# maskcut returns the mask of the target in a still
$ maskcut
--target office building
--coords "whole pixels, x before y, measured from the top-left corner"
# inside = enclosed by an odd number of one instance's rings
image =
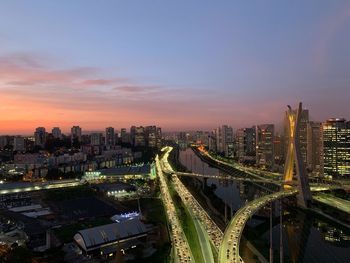
[[[44,127],[38,127],[34,133],[35,146],[39,146],[43,148],[45,146],[46,140],[46,131]]]
[[[256,140],[255,127],[250,127],[252,128],[242,128],[237,130],[236,135],[236,153],[237,157],[240,162],[249,162],[254,161],[255,164],[256,148]]]
[[[105,133],[105,144],[107,148],[111,148],[112,147],[116,144],[116,140],[115,131],[113,127],[107,127]]]
[[[284,159],[285,153],[285,148],[286,144],[283,136],[279,134],[276,134],[274,138],[274,160],[275,164],[282,165],[284,164],[285,158]]]
[[[227,157],[233,157],[233,131],[232,127],[225,125],[222,126],[217,128],[213,131],[213,136],[215,137],[216,145],[216,151],[219,153],[223,154]]]
[[[135,143],[136,128],[136,127],[137,126],[131,126],[130,131],[130,139],[131,145],[133,145],[134,147]]]
[[[274,164],[274,150],[273,146],[274,134],[274,125],[272,124],[264,124],[262,125],[257,125],[256,128],[256,164],[259,166],[267,168],[271,168]]]
[[[81,142],[82,140],[82,129],[78,126],[73,126],[71,129],[71,136],[72,144],[74,141]]]
[[[52,136],[56,139],[61,139],[62,137],[62,133],[60,128],[58,127],[54,127],[52,130]]]
[[[212,133],[208,135],[208,147],[209,151],[217,152],[216,143],[216,138],[213,133]]]
[[[100,133],[92,133],[90,136],[90,144],[93,146],[100,146],[102,143],[102,134]]]
[[[323,155],[322,161],[324,176],[344,177],[350,177],[350,122],[348,122],[342,118],[331,118],[322,124],[322,133]]]
[[[156,132],[157,136],[157,145],[155,145],[159,148],[161,148],[162,144],[162,131],[161,127],[157,127],[157,134]]]
[[[6,136],[0,136],[0,149],[3,149],[8,143],[8,137]]]
[[[323,172],[321,165],[321,159],[323,158],[322,137],[322,131],[321,127],[322,127],[321,123],[317,122],[309,122],[307,126],[307,169],[312,175],[317,176],[321,176]]]
[[[146,146],[145,133],[145,128],[142,126],[138,126],[140,127],[135,127],[134,132],[134,146],[139,147],[139,146],[143,147]]]
[[[121,141],[124,144],[130,144],[131,142],[131,138],[130,133],[127,132],[126,128],[122,128],[120,133]]]
[[[148,147],[153,147],[151,148],[157,147],[157,127],[155,126],[147,126],[145,129],[145,135]]]
[[[224,153],[226,157],[230,157],[232,158],[234,154],[233,134],[233,128],[229,126],[225,125],[223,125],[222,128],[222,132],[223,140],[222,138],[223,143],[223,147]]]
[[[13,150],[16,151],[24,151],[26,150],[25,143],[25,138],[20,136],[15,136],[14,139]]]
[[[224,152],[223,139],[222,131],[221,127],[219,127],[213,130],[213,134],[215,138],[216,146],[216,151],[220,153],[223,153]]]

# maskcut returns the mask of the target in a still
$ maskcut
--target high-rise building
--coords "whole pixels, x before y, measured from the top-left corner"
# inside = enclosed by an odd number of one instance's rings
[[[282,135],[278,134],[276,134],[274,138],[274,156],[275,164],[283,165],[284,161],[285,149],[285,143],[284,138]]]
[[[6,136],[0,136],[0,149],[4,148],[8,143],[8,137]]]
[[[121,138],[123,138],[123,134],[124,136],[127,132],[127,129],[125,128],[121,128],[120,135]]]
[[[134,146],[142,146],[142,147],[146,146],[145,134],[145,130],[143,126],[138,126],[140,127],[135,127]]]
[[[145,131],[145,135],[148,147],[157,147],[157,127],[155,126],[146,126]]]
[[[225,125],[222,126],[223,145],[223,149],[226,157],[233,157],[234,153],[233,134],[233,128],[229,126]]]
[[[122,128],[120,133],[121,141],[122,143],[129,144],[131,143],[131,138],[130,133],[127,132],[126,128]]]
[[[26,147],[25,146],[25,138],[20,136],[15,136],[14,139],[13,150],[16,151],[25,151]]]
[[[161,147],[161,143],[162,135],[161,128],[153,125],[151,126],[145,126],[147,127],[139,126],[140,127],[132,126],[130,129],[130,135],[125,133],[125,139],[129,140],[133,146],[139,146],[143,147],[145,146],[152,147],[156,147],[160,148]]]
[[[102,134],[100,133],[92,133],[90,136],[90,144],[94,146],[100,146],[102,143]]]
[[[162,131],[161,127],[157,127],[157,147],[160,148],[161,148],[162,144]]]
[[[273,146],[274,134],[274,125],[272,124],[265,124],[261,125],[257,125],[256,128],[256,164],[267,168],[271,168],[274,164],[274,150]]]
[[[225,125],[222,126],[217,128],[213,131],[213,136],[215,137],[216,145],[216,151],[220,153],[225,155],[227,157],[233,157],[233,131],[232,127]]]
[[[73,126],[71,129],[71,139],[73,143],[76,139],[76,141],[81,142],[82,138],[82,129],[78,126]]]
[[[216,143],[216,138],[213,133],[212,133],[208,135],[208,147],[209,151],[217,152]]]
[[[44,147],[46,142],[46,131],[44,127],[38,127],[34,133],[35,143],[36,146]]]
[[[298,137],[299,142],[300,150],[303,162],[304,162],[305,167],[307,167],[307,125],[309,121],[309,113],[308,109],[303,109],[301,113],[300,121],[299,126],[300,124],[299,135],[299,139]],[[288,124],[289,120],[285,116],[284,133],[285,138],[289,138],[289,133]],[[288,149],[288,145],[286,145],[285,149]],[[293,110],[294,114],[296,113],[296,110]],[[289,142],[285,142],[286,144]],[[284,115],[287,116],[287,115],[288,114]]]
[[[130,131],[130,142],[134,147],[135,143],[136,131],[136,126],[131,126]]]
[[[322,139],[322,131],[321,127],[322,127],[321,123],[317,122],[309,122],[307,126],[307,168],[314,176],[318,176],[322,175],[321,159],[323,158]]]
[[[58,127],[53,127],[52,132],[52,136],[56,139],[61,139],[62,137],[62,133],[60,128]]]
[[[116,139],[115,132],[115,131],[113,127],[108,127],[106,128],[105,137],[105,146],[106,144],[107,148],[109,148],[115,145],[116,142],[115,137]]]
[[[251,127],[253,128],[246,128],[238,129],[236,133],[236,152],[238,159],[240,162],[253,161],[253,159],[255,163],[256,149],[256,140],[255,127]]]
[[[221,127],[219,127],[213,130],[213,134],[215,138],[216,146],[216,151],[220,153],[223,153],[224,151],[223,140],[222,131]]]
[[[323,157],[321,161],[323,162],[323,171],[325,176],[337,176],[335,177],[343,176],[350,177],[350,122],[346,122],[346,120],[342,118],[331,118],[322,124],[322,133],[323,153]]]

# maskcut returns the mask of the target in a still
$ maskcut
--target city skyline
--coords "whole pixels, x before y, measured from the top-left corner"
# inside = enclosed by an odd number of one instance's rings
[[[146,127],[154,125],[162,127],[156,123],[140,124],[131,123],[130,126],[107,125],[106,127],[102,127],[102,126],[90,129],[86,129],[86,128],[79,125],[79,122],[72,122],[72,126],[60,126],[59,123],[55,126],[44,126],[44,125],[33,127],[23,133],[17,132],[2,133],[0,129],[0,136],[7,136],[5,135],[14,136],[32,136],[36,129],[41,127],[45,128],[47,133],[52,133],[54,129],[59,129],[59,132],[65,135],[70,135],[72,127],[80,127],[82,130],[82,134],[105,133],[107,128],[113,128],[116,133],[120,133],[124,128],[128,133],[132,127]],[[283,120],[276,122],[271,122],[267,123],[259,122],[251,123],[244,126],[234,126],[227,122],[220,123],[207,128],[197,127],[199,128],[188,129],[184,128],[184,129],[179,128],[171,129],[166,129],[162,130],[167,133],[178,132],[194,132],[196,131],[211,132],[221,126],[225,126],[227,125],[232,128],[236,131],[243,129],[247,129],[261,125],[274,125],[276,131],[276,135],[284,134],[284,125]],[[310,123],[325,123],[330,120],[335,119],[342,119],[345,121],[350,121],[347,119],[342,117],[336,116],[338,117],[332,117],[322,120],[315,120],[310,118]],[[308,109],[302,108],[308,110]]]
[[[320,262],[348,262],[350,249],[350,56],[350,0],[241,1],[179,0],[175,1],[97,0],[54,1],[40,0],[1,0],[0,8],[0,262],[94,263],[121,262],[181,263]]]
[[[106,126],[125,127],[154,123],[162,127],[165,131],[202,129],[209,130],[225,123],[238,128],[264,123],[282,123],[283,110],[288,103],[300,101],[311,111],[310,119],[320,122],[332,117],[343,117],[350,120],[347,99],[350,95],[349,82],[349,58],[350,31],[350,4],[346,1],[331,2],[321,1],[282,3],[275,1],[254,4],[226,2],[213,6],[208,1],[170,3],[154,2],[152,11],[147,12],[147,3],[136,3],[106,2],[102,5],[93,1],[62,4],[39,1],[18,4],[15,0],[1,3],[0,16],[0,94],[2,101],[0,108],[0,134],[30,134],[36,127],[44,126],[49,128],[59,126],[64,131],[77,124],[87,130],[103,130]]]

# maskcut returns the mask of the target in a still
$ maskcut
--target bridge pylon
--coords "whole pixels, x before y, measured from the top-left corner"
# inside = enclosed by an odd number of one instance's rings
[[[296,186],[298,190],[297,198],[298,204],[303,207],[308,207],[311,200],[311,195],[307,172],[301,155],[299,138],[300,130],[300,126],[302,110],[302,103],[300,102],[297,110],[292,110],[288,104],[288,110],[286,111],[286,115],[288,122],[289,135],[288,142],[287,154],[285,162],[283,182],[284,180],[283,188],[286,189],[292,188]],[[294,170],[296,177],[296,183],[293,182],[294,176]]]

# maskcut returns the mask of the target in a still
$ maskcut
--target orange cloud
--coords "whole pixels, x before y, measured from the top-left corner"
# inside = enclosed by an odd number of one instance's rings
[[[88,67],[75,68],[66,70],[58,70],[46,67],[43,62],[34,58],[18,56],[12,58],[0,58],[0,134],[15,133],[32,134],[36,126],[43,126],[49,129],[54,126],[58,126],[67,132],[72,125],[80,125],[85,130],[95,130],[110,126],[118,128],[134,125],[143,125],[156,124],[168,129],[188,129],[201,127],[206,128],[215,126],[224,123],[233,124],[238,122],[240,126],[251,125],[251,120],[258,119],[262,122],[269,122],[283,114],[276,112],[276,108],[284,108],[284,103],[282,99],[275,103],[265,103],[249,100],[242,100],[242,95],[231,92],[220,93],[210,90],[187,88],[171,88],[160,85],[145,84],[139,85],[129,79],[118,76],[113,76],[109,78],[101,77],[100,70]],[[264,109],[263,113],[248,105],[258,105]]]

